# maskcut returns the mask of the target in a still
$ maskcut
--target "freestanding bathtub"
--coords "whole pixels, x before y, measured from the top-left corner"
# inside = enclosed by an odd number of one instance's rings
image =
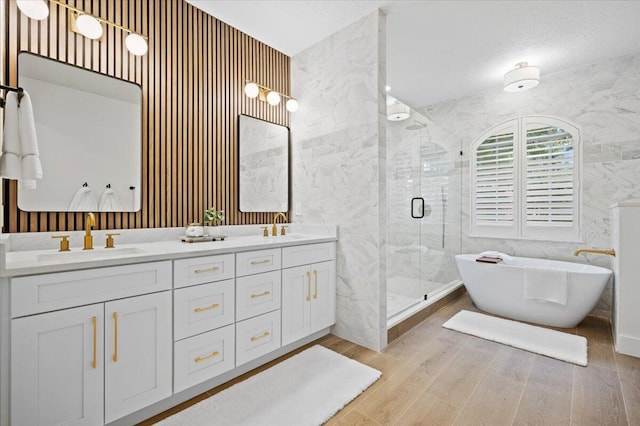
[[[511,261],[492,264],[477,262],[478,254],[461,254],[455,256],[457,266],[464,284],[474,303],[481,310],[502,316],[534,323],[564,328],[573,328],[584,319],[597,303],[611,275],[611,271],[605,268],[590,265],[550,260],[519,257],[513,257]],[[535,300],[525,298],[524,278],[525,268],[533,268],[558,269],[567,271],[567,300],[566,305]]]

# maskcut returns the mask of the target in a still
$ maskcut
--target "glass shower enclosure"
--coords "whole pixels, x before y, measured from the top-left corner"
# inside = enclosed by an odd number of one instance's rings
[[[387,318],[389,327],[456,288],[460,283],[454,256],[461,252],[462,163],[460,139],[422,114],[412,110],[409,119],[397,122],[388,121],[387,130],[387,188],[388,192],[387,249]]]

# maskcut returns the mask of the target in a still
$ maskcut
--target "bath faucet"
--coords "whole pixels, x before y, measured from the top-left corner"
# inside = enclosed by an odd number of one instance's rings
[[[275,213],[274,218],[272,229],[272,236],[277,236],[277,230],[276,221],[279,216],[283,216],[282,217],[285,221],[287,220],[287,216],[283,213],[281,212],[277,212],[279,213]]]
[[[600,249],[582,248],[584,249],[579,249],[574,252],[574,256],[578,256],[581,253],[594,253],[615,256],[615,250],[613,249]]]
[[[85,223],[86,227],[86,232],[84,238],[84,246],[83,250],[93,250],[93,238],[91,234],[91,228],[95,226],[96,222],[95,221],[95,216],[93,213],[89,212],[86,217]]]

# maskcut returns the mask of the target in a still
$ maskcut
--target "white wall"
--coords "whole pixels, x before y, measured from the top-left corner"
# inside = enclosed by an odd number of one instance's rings
[[[336,224],[340,227],[337,254],[337,322],[333,330],[334,334],[364,346],[377,350],[386,346],[385,193],[386,178],[385,95],[385,16],[376,11],[297,55],[291,59],[292,95],[300,101],[300,109],[291,117],[292,173],[292,200],[294,213],[299,202],[302,214],[292,217],[293,222]]]
[[[611,258],[594,254],[575,258],[572,254],[577,247],[594,247],[611,248],[611,230],[609,206],[615,202],[640,197],[640,55],[622,57],[596,64],[587,65],[546,75],[543,70],[539,87],[523,93],[505,93],[500,87],[471,96],[441,103],[419,109],[424,113],[462,139],[465,162],[463,181],[462,231],[464,252],[478,252],[489,248],[521,256],[556,259],[591,263],[611,268]],[[470,207],[468,163],[470,144],[491,126],[506,119],[527,114],[551,115],[571,120],[581,126],[583,143],[582,226],[583,244],[478,238],[469,238],[469,211]],[[599,315],[611,316],[611,290],[608,286],[594,312]]]

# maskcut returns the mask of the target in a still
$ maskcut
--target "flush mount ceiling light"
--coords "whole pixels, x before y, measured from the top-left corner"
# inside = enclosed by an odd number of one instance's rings
[[[121,30],[128,34],[125,39],[125,45],[129,52],[137,56],[141,56],[146,54],[148,50],[148,38],[129,29],[110,21],[85,12],[84,11],[57,0],[49,0],[50,3],[60,6],[69,10],[70,22],[70,30],[93,40],[101,39],[104,31],[103,24],[111,26]],[[47,18],[49,14],[49,8],[45,0],[17,0],[16,3],[20,11],[28,17],[32,19],[41,20]]]
[[[16,3],[20,11],[28,17],[35,20],[41,20],[46,19],[49,15],[49,9],[47,5],[45,0],[17,0]]]
[[[281,101],[281,97],[287,99],[286,106],[287,111],[294,112],[298,110],[299,105],[297,100],[280,92],[276,91],[247,79],[244,79],[246,83],[244,89],[245,95],[250,98],[257,98],[261,101],[266,102],[273,106],[279,105]]]
[[[527,62],[521,62],[517,64],[515,68],[504,75],[503,89],[507,92],[519,92],[528,90],[538,85],[540,78],[540,71],[538,67],[533,66],[529,66]]]
[[[400,102],[398,102],[387,106],[387,119],[390,121],[401,121],[409,118],[410,114],[410,108],[406,105]]]

